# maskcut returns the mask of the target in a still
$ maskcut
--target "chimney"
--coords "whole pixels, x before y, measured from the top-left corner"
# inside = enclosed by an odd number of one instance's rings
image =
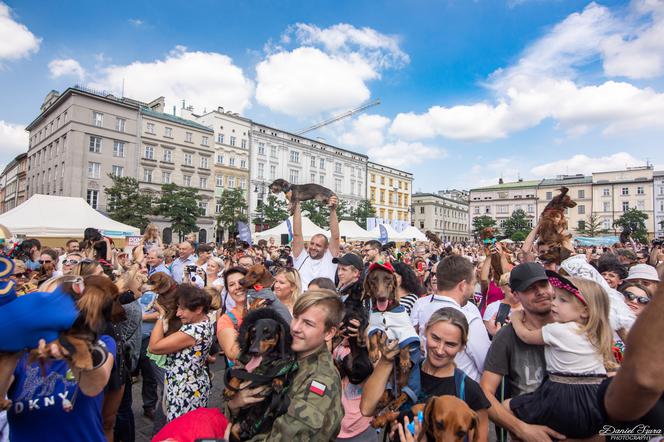
[[[498,182],[500,184],[504,184],[503,178],[501,177]]]
[[[518,181],[519,182],[523,182],[523,178],[519,178]]]

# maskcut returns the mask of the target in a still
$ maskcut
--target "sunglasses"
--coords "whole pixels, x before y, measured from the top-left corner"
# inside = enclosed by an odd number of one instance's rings
[[[27,273],[26,272],[22,272],[20,273],[16,273],[11,276],[13,276],[17,278],[25,278],[27,277]]]
[[[40,264],[51,263],[54,261],[50,260],[39,260],[38,263]]]
[[[636,300],[639,304],[643,304],[644,305],[649,303],[650,302],[650,298],[646,296],[639,296],[629,292],[624,292],[623,294],[629,301],[633,301]]]
[[[76,259],[65,259],[64,261],[63,259],[63,264],[66,265],[75,265],[79,263],[80,261]]]

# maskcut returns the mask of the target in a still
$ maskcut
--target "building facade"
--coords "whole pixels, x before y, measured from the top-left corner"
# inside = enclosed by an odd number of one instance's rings
[[[545,207],[550,202],[552,198],[559,194],[559,190],[562,186],[569,188],[568,195],[577,203],[576,207],[566,210],[566,214],[568,222],[568,229],[571,233],[575,234],[584,229],[591,214],[593,214],[593,200],[592,177],[581,175],[562,175],[552,179],[543,179],[537,189],[537,214],[541,214]]]
[[[655,238],[660,238],[664,237],[664,171],[654,171],[653,175],[654,193],[653,191],[654,196]]]
[[[592,173],[593,201],[593,212],[599,217],[603,228],[617,234],[620,230],[613,227],[613,223],[618,220],[623,213],[629,209],[635,208],[647,214],[648,218],[646,222],[648,232],[651,237],[655,235],[655,214],[654,210],[655,200],[653,181],[654,174],[652,166],[628,168],[626,170]]]
[[[367,198],[372,204],[376,211],[376,217],[380,218],[385,222],[390,224],[394,221],[398,221],[411,222],[411,202],[413,175],[410,173],[369,161],[367,164],[367,182],[366,186],[367,192]]]
[[[414,210],[413,219],[414,225],[423,232],[432,231],[445,241],[457,242],[470,240],[469,221],[469,205],[468,201],[460,198],[449,198],[439,194],[425,193],[416,193],[412,195],[412,203]]]
[[[315,183],[326,187],[336,193],[340,201],[346,201],[350,207],[355,207],[358,202],[366,198],[366,175],[368,156],[345,150],[317,140],[310,139],[258,123],[252,122],[250,137],[250,154],[249,217],[251,221],[262,218],[261,208],[269,193],[269,184],[276,179],[281,178],[293,184]]]
[[[26,200],[27,168],[27,153],[22,153],[17,156],[5,167],[0,176],[0,188],[2,188],[2,194],[0,198],[0,213],[3,213],[14,208],[22,203]]]
[[[472,232],[472,223],[474,218],[486,215],[496,220],[497,227],[502,228],[505,222],[512,214],[516,210],[520,209],[524,211],[531,227],[536,225],[539,215],[537,209],[537,191],[541,180],[522,181],[504,183],[501,179],[497,185],[478,188],[470,190],[470,205],[469,228]]]

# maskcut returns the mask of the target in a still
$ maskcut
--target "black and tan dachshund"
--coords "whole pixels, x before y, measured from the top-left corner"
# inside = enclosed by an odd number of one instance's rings
[[[320,185],[311,183],[299,185],[295,184],[291,184],[287,181],[283,179],[276,179],[269,187],[271,192],[277,194],[283,191],[289,203],[289,213],[292,215],[297,202],[312,200],[317,200],[327,205],[331,197],[336,195],[329,189]]]

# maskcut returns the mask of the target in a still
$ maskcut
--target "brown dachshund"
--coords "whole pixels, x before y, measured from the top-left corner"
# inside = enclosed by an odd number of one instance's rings
[[[148,283],[141,289],[145,291],[152,291],[158,295],[155,301],[165,310],[164,318],[167,328],[164,334],[169,335],[178,331],[182,325],[181,321],[177,316],[178,301],[175,293],[178,285],[173,278],[162,272],[157,272],[148,277]]]
[[[476,442],[479,438],[479,417],[465,402],[455,396],[447,395],[430,397],[424,408],[424,420],[419,440],[423,440],[441,442],[463,442],[466,437],[469,441]]]
[[[560,187],[560,194],[556,195],[547,205],[541,215],[538,234],[539,242],[548,246],[547,249],[540,258],[546,261],[559,263],[567,257],[573,252],[572,235],[567,231],[568,225],[565,215],[565,209],[572,208],[577,205],[568,194],[568,187]]]
[[[319,201],[326,205],[328,204],[330,198],[336,195],[331,190],[323,186],[316,184],[307,184],[299,185],[291,184],[283,179],[276,179],[269,187],[271,192],[277,194],[283,191],[289,203],[289,211],[292,216],[297,202],[312,200],[314,199]]]

